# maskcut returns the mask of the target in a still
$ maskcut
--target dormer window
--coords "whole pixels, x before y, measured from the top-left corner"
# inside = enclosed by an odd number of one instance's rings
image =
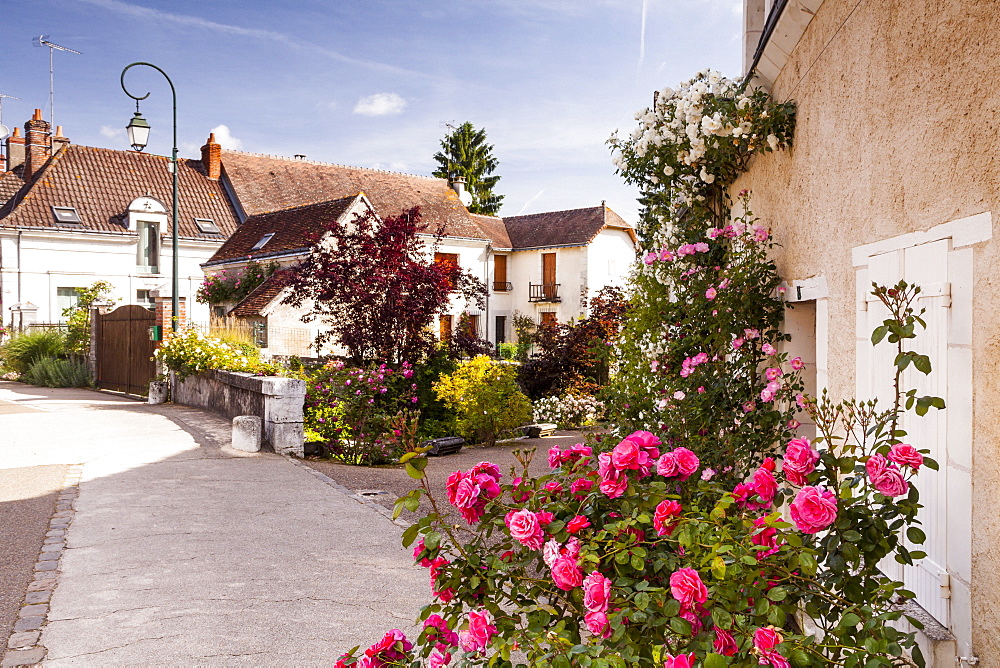
[[[51,209],[57,224],[82,225],[82,221],[77,211],[74,207],[61,207],[53,206]]]
[[[199,231],[205,234],[221,234],[221,231],[212,219],[199,218],[195,218],[194,221]]]
[[[260,250],[271,240],[275,233],[267,233],[254,245],[251,251],[255,251]]]

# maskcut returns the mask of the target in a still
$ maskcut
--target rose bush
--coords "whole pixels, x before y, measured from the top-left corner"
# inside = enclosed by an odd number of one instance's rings
[[[899,401],[885,408],[874,402],[834,404],[826,398],[801,400],[820,433],[815,439],[789,438],[782,457],[766,458],[735,486],[720,477],[703,475],[706,467],[691,450],[670,446],[649,431],[636,432],[621,440],[548,451],[552,473],[536,478],[526,476],[530,455],[520,453],[522,468],[506,479],[495,465],[484,462],[448,480],[448,500],[462,515],[466,526],[451,524],[432,498],[416,453],[405,455],[408,471],[424,485],[398,502],[399,508],[414,506],[422,493],[430,496],[435,510],[405,531],[404,543],[416,542],[414,560],[431,569],[433,600],[420,615],[428,622],[405,661],[429,660],[427,665],[510,665],[513,652],[522,652],[530,665],[661,666],[903,665],[906,652],[923,665],[912,634],[899,631],[891,623],[903,615],[896,603],[914,596],[879,571],[878,563],[889,555],[906,564],[924,555],[905,546],[924,540],[915,520],[920,501],[912,479],[919,466],[937,467],[924,451],[903,441],[897,420],[908,404],[940,405],[940,401],[901,391]],[[907,490],[900,496],[883,481],[886,471],[897,471]],[[903,308],[893,326],[905,333],[915,314]],[[799,623],[806,616],[823,631],[814,635]],[[913,293],[901,288],[890,304]],[[790,522],[780,510],[787,503]]]

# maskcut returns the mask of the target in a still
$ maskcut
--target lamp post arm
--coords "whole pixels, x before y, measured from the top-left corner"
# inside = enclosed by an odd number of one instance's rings
[[[171,79],[162,69],[155,65],[147,62],[134,62],[125,67],[122,72],[120,79],[121,86],[126,95],[138,102],[149,97],[150,91],[141,96],[133,95],[125,85],[125,75],[130,68],[137,66],[147,66],[157,71],[163,75],[171,89],[172,98],[173,140],[171,161],[172,173],[172,192],[173,196],[172,219],[172,306],[171,329],[175,332],[179,329],[179,299],[178,295],[179,287],[178,234],[178,216],[179,204],[178,181],[177,114],[177,101],[176,90]]]

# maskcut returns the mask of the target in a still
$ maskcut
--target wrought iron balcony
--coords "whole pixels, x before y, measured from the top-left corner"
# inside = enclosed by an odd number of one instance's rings
[[[512,289],[512,282],[507,282],[493,281],[493,292],[510,292]]]
[[[529,284],[529,302],[561,302],[559,291],[560,284]]]

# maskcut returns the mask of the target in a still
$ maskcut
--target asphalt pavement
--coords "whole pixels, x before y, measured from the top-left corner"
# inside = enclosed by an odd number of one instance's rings
[[[65,538],[43,548],[59,550],[56,561],[41,553],[29,586],[55,584],[50,603],[21,607],[18,623],[38,619],[41,633],[37,644],[6,652],[4,666],[44,655],[44,666],[162,665],[262,665],[329,666],[345,649],[374,642],[390,627],[414,632],[416,615],[429,596],[427,571],[413,565],[409,552],[400,545],[401,528],[376,511],[278,454],[242,453],[229,449],[230,423],[210,413],[177,405],[152,406],[88,390],[49,390],[0,381],[0,400],[36,410],[0,415],[0,467],[7,470],[82,465],[82,478],[71,511],[58,511],[51,522],[67,527]],[[38,545],[37,536],[24,541],[27,554]]]

